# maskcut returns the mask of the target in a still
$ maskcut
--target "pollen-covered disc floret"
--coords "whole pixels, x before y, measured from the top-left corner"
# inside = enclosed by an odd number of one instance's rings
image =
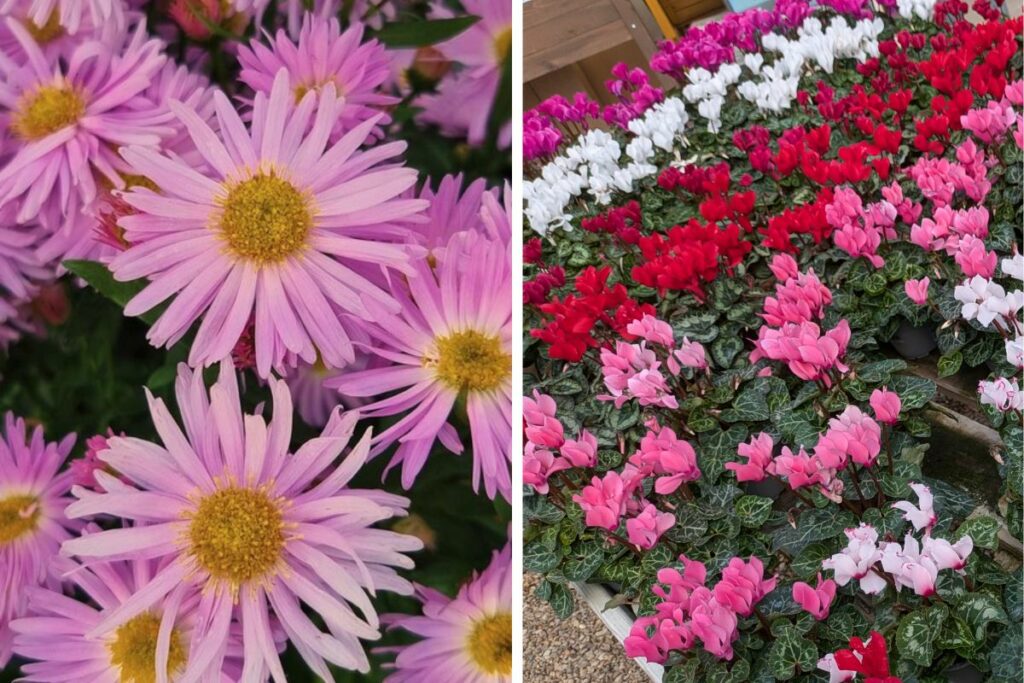
[[[272,172],[257,174],[239,182],[228,185],[218,226],[231,250],[240,256],[259,263],[278,262],[297,253],[305,247],[313,222],[309,199],[290,182]]]
[[[0,545],[8,544],[34,531],[38,526],[40,511],[37,499],[34,495],[26,494],[13,494],[6,497],[0,497]]]
[[[112,640],[108,645],[111,664],[118,670],[120,683],[157,683],[156,666],[157,643],[160,630],[160,617],[155,614],[147,612],[133,618],[118,628]],[[166,670],[169,676],[182,669],[186,661],[186,651],[180,632],[176,629],[172,629],[169,637],[168,656]]]
[[[474,622],[466,642],[466,648],[478,669],[486,674],[493,675],[510,675],[512,667],[512,616],[510,612],[503,612],[486,616]]]
[[[18,107],[12,115],[11,127],[15,134],[25,140],[37,140],[77,122],[85,114],[86,104],[83,94],[68,85],[48,85],[39,88],[35,91],[24,95]]]
[[[498,336],[484,334],[474,330],[465,330],[435,339],[436,351],[436,358],[425,358],[425,364],[434,369],[438,378],[448,386],[459,391],[489,391],[500,387],[511,376],[512,356],[503,346]]]

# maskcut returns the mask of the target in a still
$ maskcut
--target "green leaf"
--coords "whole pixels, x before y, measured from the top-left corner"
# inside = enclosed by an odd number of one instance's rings
[[[942,355],[938,360],[937,367],[939,377],[947,377],[956,374],[959,370],[963,361],[963,353],[959,350]]]
[[[990,623],[1008,624],[1008,618],[999,600],[991,594],[980,592],[967,594],[957,605],[957,613],[973,630],[973,634],[976,641],[984,641]]]
[[[906,658],[922,666],[930,666],[934,655],[933,643],[938,636],[949,611],[945,605],[939,604],[931,607],[922,608],[908,614],[901,619],[896,636],[896,645],[902,657]]]
[[[766,663],[776,680],[788,680],[792,678],[799,672],[809,672],[815,669],[818,658],[818,651],[812,642],[805,639],[795,628],[783,628],[767,652]]]
[[[394,48],[411,48],[429,46],[451,39],[467,29],[478,21],[480,17],[472,16],[465,16],[447,19],[421,20],[398,22],[386,24],[373,36],[389,47]]]
[[[773,502],[771,498],[753,495],[744,495],[737,499],[734,504],[734,508],[741,524],[745,527],[752,528],[758,528],[762,526],[768,518],[771,512]]]
[[[561,584],[553,584],[550,597],[549,602],[556,615],[559,619],[564,620],[571,616],[575,607],[575,601],[570,589],[566,586]]]
[[[958,537],[969,536],[973,539],[975,547],[985,548],[989,550],[995,550],[998,545],[997,534],[1000,527],[999,521],[991,517],[980,515],[965,521],[957,530]]]
[[[814,578],[822,569],[822,562],[838,551],[838,544],[832,540],[809,544],[792,561],[791,568],[798,577],[806,581]]]
[[[936,387],[933,381],[924,378],[906,375],[902,375],[892,378],[890,389],[899,394],[902,404],[902,410],[907,411],[921,408],[934,398],[936,391]]]
[[[897,359],[887,359],[866,364],[857,368],[857,375],[860,380],[867,384],[887,384],[890,380],[891,375],[902,370],[906,369],[907,365],[905,361]]]
[[[523,550],[523,565],[525,570],[541,573],[549,571],[557,566],[561,559],[560,554],[540,541],[534,541],[527,544]]]
[[[737,335],[729,335],[720,337],[711,344],[711,355],[717,366],[721,368],[730,368],[735,359],[743,350],[744,346],[742,338]]]
[[[1016,572],[1012,575],[1012,580],[1008,582],[1004,590],[1004,604],[1008,614],[1013,621],[1021,621],[1024,616],[1024,583],[1022,583],[1022,571],[1019,567]]]
[[[126,304],[148,284],[146,280],[139,279],[128,282],[120,282],[115,279],[107,267],[100,263],[87,260],[68,260],[63,262],[64,268],[86,281],[100,293],[123,308]],[[159,316],[163,308],[154,308],[138,317],[152,325]]]
[[[562,572],[569,581],[587,581],[604,561],[604,552],[602,543],[598,539],[578,544],[573,555],[562,564]]]
[[[999,683],[1019,683],[1024,677],[1024,660],[1020,654],[1024,648],[1024,635],[1020,624],[1016,624],[1006,630],[989,654],[988,662],[992,670],[992,676],[990,680]]]
[[[798,553],[810,543],[831,538],[842,532],[845,528],[855,526],[857,521],[850,512],[831,506],[820,510],[816,509],[803,512],[798,519],[796,528],[786,525],[774,533],[772,547],[773,551],[784,550],[792,554]]]
[[[556,524],[565,516],[565,512],[554,505],[547,497],[538,495],[523,496],[523,511],[524,515],[527,520],[535,520],[547,524]]]

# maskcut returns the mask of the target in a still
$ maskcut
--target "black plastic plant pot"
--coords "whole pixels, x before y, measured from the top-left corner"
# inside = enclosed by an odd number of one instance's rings
[[[897,352],[907,360],[916,360],[926,356],[937,347],[934,329],[931,325],[916,326],[904,319],[890,342]]]
[[[767,478],[758,482],[745,482],[744,489],[747,494],[767,497],[775,500],[785,490],[785,486],[778,478]]]
[[[973,665],[968,662],[960,662],[946,669],[944,673],[950,683],[981,683],[984,679],[984,674]]]

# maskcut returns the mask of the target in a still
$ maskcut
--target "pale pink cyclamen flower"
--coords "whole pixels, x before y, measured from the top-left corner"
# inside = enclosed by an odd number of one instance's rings
[[[817,668],[829,674],[829,683],[845,683],[856,678],[857,674],[856,671],[840,669],[835,657],[834,653],[829,653],[817,661]]]
[[[560,449],[560,455],[574,467],[591,468],[597,464],[597,438],[588,431],[584,429],[577,440],[566,440]]]
[[[43,585],[60,591],[60,581],[49,572],[49,566],[57,554],[61,544],[80,528],[80,524],[65,518],[65,509],[72,500],[69,496],[73,474],[68,470],[59,472],[74,444],[75,434],[70,434],[58,443],[45,441],[42,427],[37,427],[29,434],[24,420],[7,412],[0,438],[0,669],[9,661],[11,654],[11,619],[27,615],[27,590],[32,586]]]
[[[507,246],[468,231],[453,235],[447,253],[460,253],[459,258],[447,258],[433,270],[424,258],[418,261],[408,282],[395,280],[392,291],[402,306],[398,315],[364,327],[375,342],[370,350],[395,364],[390,367],[343,374],[328,384],[345,394],[365,398],[396,390],[400,392],[361,408],[365,416],[405,415],[374,438],[374,457],[395,442],[399,443],[388,468],[402,464],[401,484],[409,489],[438,439],[449,452],[460,453],[464,446],[449,420],[454,410],[462,410],[462,396],[472,438],[474,489],[478,489],[482,480],[487,497],[499,495],[511,500],[510,447],[512,432],[511,418],[512,324],[511,266]]]
[[[1024,410],[1024,396],[1016,380],[1012,380],[1004,377],[999,377],[992,381],[982,380],[978,386],[979,400],[982,405],[989,405],[1001,412]]]
[[[661,427],[654,423],[641,440],[639,450],[630,459],[630,463],[637,467],[644,476],[657,475],[654,486],[655,492],[661,495],[670,495],[680,488],[684,483],[698,480],[701,475],[697,462],[696,453],[691,444],[677,437],[675,431],[667,427]]]
[[[877,420],[885,424],[894,425],[899,421],[899,417],[902,404],[899,395],[895,392],[891,391],[886,387],[875,389],[870,396],[869,402]]]
[[[523,396],[523,413],[525,425],[525,435],[528,441],[542,447],[557,449],[564,443],[564,428],[556,416],[557,406],[553,398],[534,389],[533,398]]]
[[[320,357],[329,367],[342,367],[356,359],[353,346],[336,308],[370,322],[401,308],[392,296],[345,264],[354,263],[394,268],[415,278],[407,247],[350,237],[359,227],[409,216],[424,207],[420,201],[394,199],[417,179],[415,171],[393,165],[373,166],[400,153],[405,143],[385,144],[365,153],[355,152],[375,123],[368,120],[325,151],[328,131],[340,106],[330,84],[318,96],[308,93],[297,106],[285,72],[281,71],[270,95],[256,94],[252,129],[247,131],[224,93],[214,92],[219,136],[188,106],[171,104],[176,116],[186,126],[209,166],[205,173],[147,148],[132,146],[122,152],[134,169],[161,188],[159,193],[137,186],[123,196],[140,213],[120,219],[130,247],[110,263],[115,278],[123,282],[145,277],[151,282],[125,306],[126,315],[138,315],[174,298],[146,335],[156,347],[178,342],[197,319],[202,318],[188,357],[193,366],[207,366],[229,355],[255,313],[256,370],[264,378],[291,353],[310,364]]]
[[[272,421],[242,412],[236,373],[229,362],[222,363],[218,380],[206,393],[202,374],[180,364],[175,387],[184,433],[161,400],[147,395],[154,424],[164,446],[134,438],[111,437],[99,458],[135,484],[130,486],[101,471],[95,474],[105,494],[75,487],[79,500],[67,507],[71,519],[107,513],[142,526],[116,528],[65,541],[61,552],[78,556],[92,565],[97,558],[162,560],[152,579],[91,627],[88,637],[105,637],[167,598],[163,617],[173,619],[187,597],[198,593],[197,618],[204,626],[181,676],[200,681],[228,643],[232,619],[242,619],[244,667],[239,680],[286,679],[274,643],[273,623],[279,623],[313,672],[330,681],[328,663],[366,673],[370,665],[359,639],[379,639],[379,621],[369,596],[377,589],[411,595],[413,587],[394,570],[414,566],[406,554],[423,546],[417,538],[374,527],[376,523],[406,514],[408,499],[381,491],[348,488],[349,482],[365,463],[371,446],[369,432],[339,461],[355,430],[358,414],[335,411],[322,435],[290,453],[293,404],[284,380],[268,380],[274,400]],[[320,629],[302,610],[303,603],[326,620],[327,632]]]
[[[57,558],[51,573],[64,577],[88,597],[89,601],[77,600],[54,588],[33,588],[28,591],[29,614],[11,623],[15,634],[14,649],[17,654],[33,661],[22,666],[28,679],[40,681],[80,680],[101,681],[157,681],[159,641],[164,638],[163,670],[171,680],[178,680],[192,654],[200,649],[204,631],[197,609],[201,599],[197,592],[184,590],[162,597],[149,609],[132,617],[108,638],[90,638],[90,634],[103,618],[145,587],[167,562],[146,559],[113,561],[82,566],[66,558]],[[211,664],[208,680],[237,680],[243,668],[240,624],[231,623],[226,650],[219,661]],[[283,634],[275,630],[268,646],[283,650]],[[94,526],[84,536],[100,530]]]
[[[758,482],[764,479],[773,461],[772,457],[774,446],[773,438],[768,434],[763,432],[752,437],[747,443],[738,444],[737,449],[738,456],[747,458],[747,463],[731,462],[725,463],[725,468],[734,472],[738,482]]]
[[[928,291],[930,280],[927,276],[920,279],[908,279],[904,284],[905,292],[909,299],[918,305],[926,305],[928,300]]]
[[[996,252],[986,250],[984,241],[972,235],[966,235],[960,238],[958,249],[955,255],[955,261],[966,277],[980,276],[989,279],[994,274],[998,257]]]
[[[842,414],[829,420],[827,431],[820,438],[814,450],[816,455],[831,468],[842,469],[845,465],[847,456],[860,466],[871,467],[881,452],[881,428],[877,422],[854,405],[848,405]]]
[[[923,484],[915,483],[909,483],[910,487],[918,497],[918,507],[907,501],[898,501],[891,506],[904,512],[904,519],[910,522],[916,531],[925,530],[926,534],[937,524],[937,517],[933,505],[933,497],[929,487]]]
[[[297,41],[292,41],[284,29],[280,29],[266,46],[258,39],[239,47],[238,59],[241,69],[238,77],[255,91],[270,94],[277,72],[286,68],[297,102],[308,91],[320,92],[328,83],[334,86],[340,105],[330,138],[334,142],[366,120],[377,117],[377,124],[370,136],[370,142],[383,136],[383,130],[391,121],[388,111],[399,99],[383,91],[383,85],[390,79],[390,59],[384,46],[375,39],[364,41],[364,24],[355,22],[342,32],[337,18],[321,19],[306,13]]]
[[[385,679],[386,683],[418,683],[422,681],[448,681],[452,683],[511,683],[513,649],[511,545],[506,544],[500,552],[495,552],[488,567],[463,585],[454,599],[428,587],[416,584],[416,597],[422,604],[422,616],[391,614],[382,616],[389,629],[402,629],[420,638],[414,644],[381,649],[388,652],[397,652],[394,664],[384,666],[390,671]]]
[[[504,62],[510,55],[512,39],[512,8],[509,3],[486,0],[465,0],[462,4],[468,14],[481,18],[476,23],[455,37],[433,46],[459,67],[447,74],[438,85],[437,92],[424,95],[416,100],[417,105],[424,108],[419,120],[425,123],[437,125],[443,134],[450,137],[465,137],[471,145],[480,145],[485,140],[492,107],[501,79]],[[499,133],[499,148],[508,147],[511,141],[511,127],[507,124]],[[435,9],[436,18],[448,18],[452,13],[446,9]]]
[[[751,616],[755,604],[775,588],[777,576],[764,579],[764,565],[758,557],[753,555],[746,561],[734,556],[723,570],[721,580],[714,586],[714,595],[716,600],[723,605],[729,606],[733,611],[742,616]]]
[[[524,450],[523,465],[523,483],[530,486],[538,493],[545,495],[549,492],[548,480],[550,476],[561,470],[569,469],[572,465],[566,460],[543,448],[538,448],[533,442],[528,442]]]
[[[1017,368],[1024,368],[1024,335],[1005,340],[1005,353],[1007,362],[1011,365]]]
[[[653,504],[647,503],[638,516],[626,520],[626,528],[629,541],[643,550],[653,548],[659,538],[675,524],[675,516],[669,512],[660,512]]]
[[[668,323],[646,313],[642,318],[629,323],[626,328],[627,333],[643,339],[652,344],[657,344],[669,348],[674,347],[674,340],[672,327]]]
[[[591,484],[583,488],[580,494],[573,495],[573,500],[585,511],[585,521],[587,526],[598,527],[613,531],[618,527],[620,519],[626,510],[626,502],[632,490],[627,490],[628,482],[613,470],[607,472],[603,478],[593,477]]]
[[[876,594],[885,590],[886,580],[874,569],[881,558],[881,552],[877,544],[878,538],[877,532],[872,526],[861,523],[859,527],[846,529],[845,533],[848,539],[848,545],[840,552],[823,561],[822,568],[833,570],[835,581],[839,586],[844,586],[852,580],[858,580],[861,591],[870,594]]]
[[[969,557],[973,549],[973,539],[969,536],[963,536],[957,542],[952,544],[947,540],[925,535],[922,540],[922,554],[930,557],[940,571],[946,569],[952,569],[963,574]]]
[[[805,582],[795,582],[792,588],[792,599],[799,604],[801,608],[812,615],[816,620],[820,621],[827,618],[831,604],[835,597],[837,587],[835,581],[828,579],[823,581],[820,572],[817,576],[817,585],[813,587]]]
[[[13,155],[0,170],[0,205],[16,201],[18,208],[16,220],[21,223],[37,220],[49,230],[57,230],[76,210],[91,203],[97,195],[97,180],[104,179],[116,187],[124,186],[120,176],[123,165],[115,150],[125,144],[154,147],[173,130],[166,126],[171,114],[142,95],[165,61],[160,41],[148,38],[142,21],[124,45],[110,45],[92,41],[81,44],[72,55],[65,70],[56,59],[46,57],[26,29],[11,17],[6,24],[27,56],[22,64],[0,59],[0,104],[10,112],[8,125],[13,141]]]
[[[912,589],[918,596],[927,597],[935,593],[939,570],[934,560],[930,556],[920,553],[920,543],[908,531],[902,546],[897,543],[887,543],[882,546],[881,562],[884,570],[894,578],[897,591],[905,587]]]
[[[646,348],[646,342],[632,344],[622,341],[617,341],[615,351],[602,347],[601,354],[602,370],[605,386],[611,391],[610,395],[599,395],[597,400],[614,401],[616,408],[621,408],[627,401],[636,398],[642,406],[654,405],[674,409],[679,407],[675,397],[671,394],[664,377],[659,370],[660,364],[653,351]]]
[[[668,365],[673,374],[678,374],[679,370],[679,365],[690,368],[700,370],[708,370],[709,366],[707,361],[705,349],[699,342],[692,342],[685,336],[680,344],[680,348],[672,352],[668,360]]]

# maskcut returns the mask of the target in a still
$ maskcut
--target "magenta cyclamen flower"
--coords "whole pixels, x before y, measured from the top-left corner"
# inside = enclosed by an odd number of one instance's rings
[[[827,618],[831,604],[835,597],[837,587],[835,581],[828,579],[823,581],[820,572],[817,577],[817,584],[815,588],[804,582],[795,582],[792,588],[792,596],[794,601],[800,605],[802,609],[811,614],[816,620],[820,621]]]
[[[370,416],[405,415],[375,438],[374,456],[398,441],[390,466],[402,464],[402,485],[410,488],[437,439],[450,451],[460,453],[463,447],[453,426],[448,421],[460,398],[464,400],[472,437],[474,488],[482,481],[488,497],[511,497],[509,458],[511,436],[512,304],[510,263],[506,246],[469,231],[453,236],[446,252],[451,256],[432,269],[425,259],[418,262],[408,283],[396,283],[394,293],[402,305],[400,314],[365,328],[377,342],[372,351],[396,364],[392,367],[344,374],[329,383],[346,395],[370,396],[401,389],[399,393],[366,406],[363,413]]]
[[[904,284],[906,296],[917,305],[923,305],[927,304],[928,298],[928,291],[930,280],[927,276],[920,279],[908,279]]]
[[[632,491],[628,481],[613,470],[607,472],[603,478],[593,477],[591,485],[584,487],[580,494],[574,495],[573,500],[585,511],[585,521],[587,526],[598,527],[613,531],[618,527],[620,519],[626,510],[627,499]]]
[[[370,320],[399,308],[392,296],[348,266],[345,261],[396,268],[413,275],[406,247],[351,237],[359,228],[408,216],[424,207],[419,200],[395,199],[416,181],[416,171],[392,165],[373,168],[403,151],[404,143],[385,144],[365,153],[356,152],[376,123],[369,119],[326,150],[327,138],[341,105],[329,83],[318,96],[308,92],[297,106],[285,71],[278,72],[270,95],[256,94],[251,130],[247,130],[224,93],[214,92],[218,135],[189,106],[171,104],[176,115],[187,128],[209,167],[205,172],[147,148],[131,146],[122,153],[135,170],[160,188],[159,192],[136,186],[123,198],[140,213],[120,219],[130,247],[111,262],[111,269],[121,282],[147,277],[151,282],[125,306],[126,315],[139,315],[172,298],[172,302],[148,332],[154,346],[170,345],[180,339],[197,319],[202,318],[188,358],[193,366],[213,364],[229,354],[254,315],[256,368],[263,378],[291,352],[310,364],[319,356],[332,368],[354,361],[354,350],[336,309]]]
[[[378,121],[372,136],[378,137],[391,120],[386,110],[399,101],[382,91],[382,87],[390,78],[391,61],[384,47],[376,39],[363,42],[364,26],[357,21],[342,32],[337,18],[321,19],[306,13],[297,41],[292,41],[283,28],[265,45],[258,40],[239,47],[238,60],[241,67],[239,78],[257,92],[269,94],[277,74],[282,69],[286,69],[297,102],[308,91],[319,91],[329,84],[334,86],[340,105],[330,136],[333,142],[366,120],[376,117]]]
[[[611,394],[597,396],[598,400],[613,401],[617,409],[630,400],[636,398],[641,406],[653,405],[674,409],[678,407],[676,399],[670,392],[664,377],[659,370],[661,364],[652,350],[646,348],[646,342],[631,344],[618,340],[614,352],[606,347],[601,350],[602,373],[605,385]]]
[[[684,483],[697,480],[701,475],[697,462],[697,455],[691,444],[684,440],[677,438],[675,431],[667,427],[660,427],[655,424],[642,439],[638,452],[630,458],[630,463],[638,468],[645,476],[658,475],[654,485],[655,492],[662,495],[670,495],[680,488]]]
[[[725,464],[725,468],[734,472],[738,482],[750,481],[755,482],[763,480],[773,461],[772,457],[774,446],[773,438],[768,434],[763,432],[751,438],[748,443],[739,444],[737,448],[738,455],[748,459],[747,463],[730,462]]]
[[[851,334],[851,330],[848,321],[843,319],[832,329],[822,334],[818,324],[807,322],[799,324],[787,323],[777,330],[766,325],[759,328],[759,335],[750,357],[752,362],[762,358],[786,362],[792,372],[803,380],[819,380],[830,386],[829,370],[835,369],[844,374],[849,368],[842,362]]]
[[[523,463],[523,481],[525,485],[533,486],[534,490],[543,495],[547,494],[549,490],[548,479],[555,473],[562,470],[568,469],[573,466],[566,460],[545,449],[537,447],[534,443],[528,442],[524,450]]]
[[[512,666],[512,584],[511,547],[507,544],[501,552],[495,552],[489,567],[462,586],[454,600],[425,586],[417,586],[417,598],[424,604],[422,617],[397,614],[384,616],[390,628],[403,629],[421,638],[416,644],[394,648],[398,653],[390,673],[385,680],[389,683],[418,683],[422,681],[448,681],[452,683],[510,683]]]
[[[597,441],[594,435],[584,429],[577,440],[566,440],[560,449],[560,455],[574,467],[588,468],[595,467],[597,460]]]
[[[724,605],[728,605],[731,609],[742,616],[752,615],[754,605],[775,588],[777,577],[764,578],[764,565],[758,557],[752,555],[747,562],[734,556],[723,571],[721,579],[714,588],[714,594],[717,601]]]
[[[629,541],[642,549],[648,549],[653,548],[659,537],[675,525],[675,516],[669,512],[661,512],[653,505],[648,502],[637,516],[626,521],[626,528]]]
[[[0,438],[0,669],[6,664],[11,654],[10,620],[26,614],[26,590],[33,586],[45,584],[57,590],[61,583],[49,573],[49,567],[64,540],[80,526],[65,517],[65,509],[70,502],[71,473],[66,470],[58,474],[75,441],[75,435],[68,435],[60,443],[45,442],[42,427],[36,427],[29,436],[24,420],[7,413],[4,419],[4,428]]]
[[[405,554],[423,547],[417,538],[372,526],[406,512],[408,499],[380,491],[347,488],[369,455],[369,432],[339,461],[355,429],[358,414],[334,412],[321,436],[290,453],[293,403],[283,380],[268,380],[274,400],[272,421],[242,413],[236,373],[227,361],[221,365],[219,378],[207,395],[201,373],[180,365],[175,389],[185,431],[178,427],[162,400],[148,397],[153,421],[164,445],[129,437],[111,437],[99,458],[134,483],[128,485],[101,471],[94,473],[105,493],[75,487],[80,500],[67,507],[71,519],[107,513],[136,524],[90,534],[64,542],[62,552],[91,561],[100,558],[162,561],[149,581],[89,629],[88,637],[108,637],[165,599],[164,619],[174,619],[190,600],[197,599],[196,618],[203,628],[183,667],[183,679],[200,680],[216,665],[229,640],[232,620],[241,620],[245,667],[239,680],[286,679],[276,651],[274,624],[279,624],[314,673],[330,681],[328,663],[365,672],[370,666],[360,640],[379,638],[379,621],[369,596],[382,589],[410,595],[412,588],[393,568],[414,566]],[[325,631],[302,611],[303,603],[324,618]]]
[[[117,609],[128,599],[143,589],[160,570],[161,563],[146,559],[100,563],[85,568],[66,558],[57,558],[52,573],[65,576],[98,607],[68,596],[60,590],[37,588],[28,591],[29,615],[11,623],[15,634],[15,653],[33,661],[24,665],[23,671],[30,680],[43,681],[77,680],[143,682],[161,680],[156,671],[161,664],[166,677],[177,678],[196,651],[201,649],[204,630],[197,611],[200,596],[193,594],[182,599],[180,595],[164,596],[149,609],[132,617],[113,632],[101,639],[88,636],[103,620],[105,614]],[[242,668],[238,623],[232,625],[227,652],[221,654],[223,662],[212,667],[209,680],[237,680]],[[158,656],[162,638],[166,652]]]
[[[147,38],[143,21],[123,45],[87,41],[78,46],[63,69],[58,59],[45,56],[24,26],[9,18],[6,24],[27,56],[23,65],[0,59],[0,104],[10,112],[9,127],[14,139],[14,155],[0,170],[0,204],[18,201],[18,222],[27,222],[37,218],[51,231],[61,227],[64,218],[92,201],[97,195],[97,179],[104,178],[118,188],[123,185],[117,169],[123,167],[115,149],[124,144],[155,146],[172,130],[164,126],[170,115],[141,95],[166,60],[159,41]]]
[[[875,389],[870,396],[869,402],[873,410],[878,421],[886,424],[893,425],[898,422],[901,408],[901,400],[898,394],[885,387],[879,389]]]
[[[845,467],[847,456],[857,464],[868,467],[874,464],[881,450],[881,429],[877,422],[867,415],[856,406],[850,405],[838,416],[830,419],[827,431],[819,440],[814,450],[816,455],[830,468],[841,469]]]

